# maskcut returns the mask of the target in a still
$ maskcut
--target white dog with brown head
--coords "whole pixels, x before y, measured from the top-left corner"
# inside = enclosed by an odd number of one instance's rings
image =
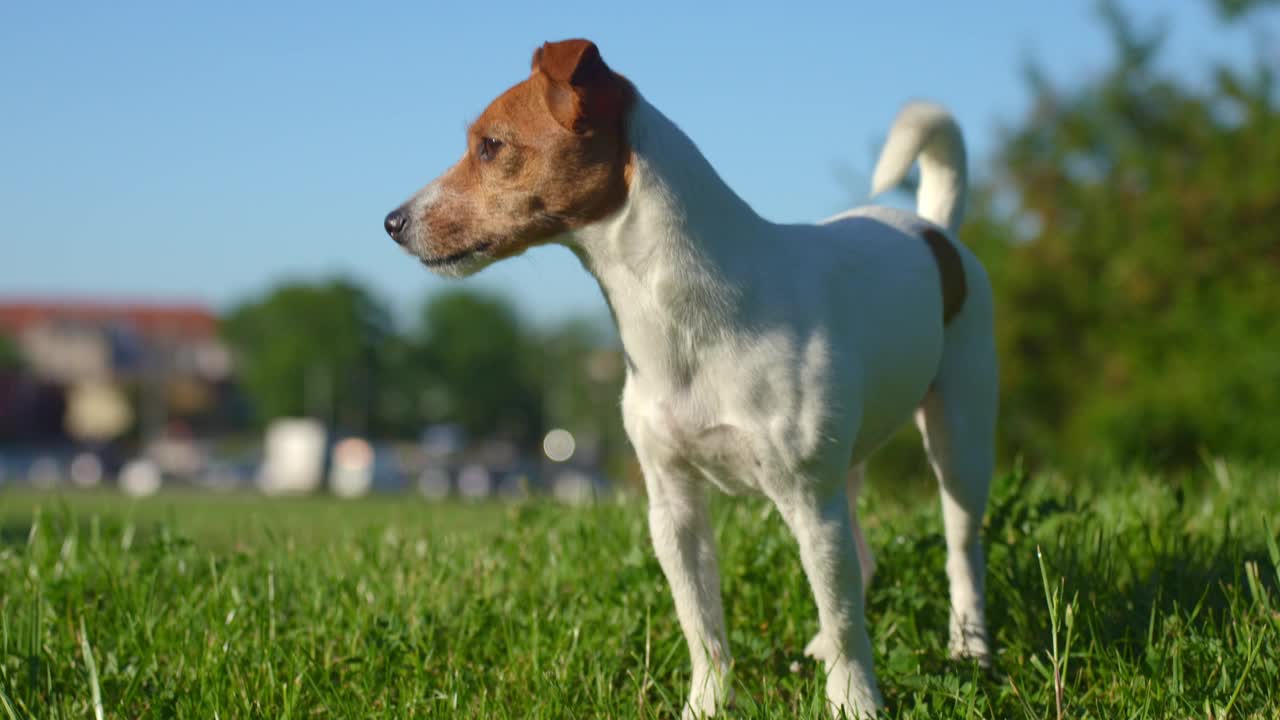
[[[983,596],[984,557],[979,535],[992,470],[997,388],[991,288],[979,260],[952,238],[961,218],[966,179],[964,147],[958,128],[944,109],[920,102],[906,106],[894,124],[873,181],[878,192],[897,184],[917,158],[922,165],[917,214],[878,207],[859,208],[815,225],[779,225],[761,218],[721,180],[690,139],[604,63],[594,43],[572,40],[543,45],[533,56],[531,75],[498,97],[469,128],[466,155],[385,219],[386,231],[435,272],[461,277],[539,244],[556,242],[571,249],[598,281],[612,309],[629,362],[622,404],[625,425],[645,474],[653,545],[671,587],[694,667],[685,716],[713,715],[728,698],[730,658],[723,618],[716,553],[707,514],[706,484],[731,494],[756,493],[771,499],[798,540],[802,563],[817,602],[820,631],[805,651],[826,662],[828,700],[835,713],[872,717],[880,706],[862,600],[874,563],[857,521],[855,501],[865,459],[914,415],[941,486],[951,595],[950,645],[955,656],[989,659]]]

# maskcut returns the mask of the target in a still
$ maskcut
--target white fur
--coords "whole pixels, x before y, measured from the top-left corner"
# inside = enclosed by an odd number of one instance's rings
[[[429,237],[421,224],[414,224],[406,237],[403,247],[410,254],[417,258],[439,275],[458,278],[476,274],[496,261],[489,253],[477,252],[451,262],[437,263],[429,259],[433,254],[429,247]],[[442,183],[436,179],[414,194],[404,206],[409,217],[416,218],[425,216],[433,206],[445,198],[447,191],[442,188]]]
[[[873,195],[882,193],[899,185],[917,158],[921,167],[921,181],[917,194],[917,206],[919,214],[954,233],[958,231],[963,214],[967,182],[967,159],[962,137],[958,126],[944,107],[931,103],[914,101],[903,108],[894,122],[892,132],[873,173],[872,188]]]
[[[920,215],[879,207],[859,208],[817,225],[778,225],[762,219],[721,180],[687,136],[639,96],[628,124],[635,165],[628,197],[620,211],[563,239],[599,281],[615,315],[629,363],[622,403],[625,425],[646,476],[652,540],[672,590],[694,670],[685,716],[712,715],[728,699],[731,664],[723,618],[714,541],[707,517],[706,483],[730,493],[757,492],[772,500],[799,542],[801,558],[816,599],[821,630],[808,649],[827,663],[827,698],[835,712],[871,717],[880,705],[862,603],[873,560],[852,514],[863,461],[900,426],[915,416],[940,481],[945,518],[952,611],[952,652],[985,660],[988,654],[983,606],[983,554],[978,535],[992,469],[996,395],[991,292],[984,271],[970,251],[959,246],[969,292],[960,313],[944,328],[939,270],[919,232],[932,222],[955,231],[962,210],[965,182],[963,142],[951,117],[938,106],[910,104],[894,125],[875,178],[878,191],[898,182],[918,154],[922,165]]]

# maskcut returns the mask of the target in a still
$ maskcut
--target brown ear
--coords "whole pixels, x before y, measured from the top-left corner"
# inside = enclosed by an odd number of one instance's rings
[[[582,38],[556,42],[548,42],[534,52],[531,64],[532,72],[544,74],[548,80],[546,98],[549,110],[561,125],[577,132],[582,132],[594,125],[616,119],[622,111],[625,97],[625,81],[610,70],[601,57],[595,44]]]
[[[597,47],[593,42],[583,39],[573,39],[556,42],[548,42],[534,52],[532,70],[545,72],[552,80],[561,83],[584,87],[607,78],[610,72],[601,57]]]

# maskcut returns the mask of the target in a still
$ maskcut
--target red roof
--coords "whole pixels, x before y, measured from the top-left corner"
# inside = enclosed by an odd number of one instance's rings
[[[17,334],[31,327],[54,322],[72,322],[93,325],[119,324],[128,326],[144,336],[175,336],[193,339],[214,337],[217,333],[218,318],[208,307],[193,303],[130,302],[69,300],[12,300],[0,299],[0,330]]]

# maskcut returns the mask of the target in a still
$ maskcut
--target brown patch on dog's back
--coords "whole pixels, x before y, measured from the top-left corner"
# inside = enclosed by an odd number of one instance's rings
[[[939,271],[942,293],[942,306],[944,326],[948,324],[963,307],[967,294],[967,285],[962,258],[950,240],[941,232],[934,228],[928,228],[922,232],[922,238],[929,247],[933,255]]]

